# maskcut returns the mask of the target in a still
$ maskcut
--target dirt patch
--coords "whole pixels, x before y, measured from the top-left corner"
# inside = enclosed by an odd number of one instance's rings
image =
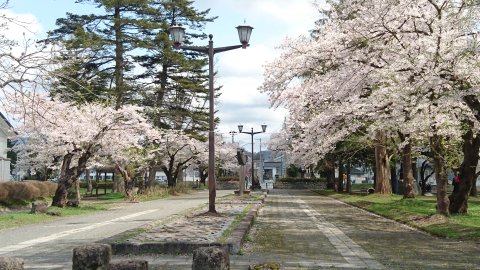
[[[433,214],[435,215],[423,216],[415,216],[410,219],[410,223],[411,222],[416,226],[420,227],[424,227],[432,225],[436,225],[441,224],[448,223],[448,218],[443,215],[439,214]]]

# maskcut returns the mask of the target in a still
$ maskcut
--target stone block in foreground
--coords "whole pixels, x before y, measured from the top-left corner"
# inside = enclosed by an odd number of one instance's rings
[[[133,259],[129,260],[117,260],[111,261],[109,265],[108,266],[108,270],[148,270],[148,261],[144,260],[136,260]]]
[[[224,249],[217,247],[203,247],[195,250],[194,249],[193,258],[192,270],[229,270],[230,268],[229,254]]]
[[[19,258],[11,257],[0,257],[0,269],[5,270],[23,270],[24,268],[24,260]]]
[[[72,270],[92,270],[107,269],[111,259],[112,254],[110,245],[105,244],[92,244],[73,248],[73,261]]]
[[[31,212],[32,214],[41,213],[47,213],[48,209],[48,203],[44,201],[35,201],[33,202],[32,203]]]

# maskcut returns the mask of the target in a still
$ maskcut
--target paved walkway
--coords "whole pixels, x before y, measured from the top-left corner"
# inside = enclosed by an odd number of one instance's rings
[[[285,269],[480,269],[480,243],[454,241],[435,237],[329,198],[320,196],[310,191],[292,190],[272,190],[259,214],[246,243],[243,248],[243,255],[231,256],[232,269],[247,269],[250,264],[272,261],[281,263]],[[205,202],[206,193],[135,205],[90,216],[85,220],[79,220],[75,217],[53,222],[0,231],[0,255],[25,257],[27,263],[26,269],[70,269],[72,247],[115,234],[114,228],[121,230],[138,227],[147,222],[168,218],[170,212],[178,212]],[[192,256],[154,255],[147,257],[151,269],[191,269]]]
[[[244,254],[231,256],[232,269],[248,269],[249,264],[272,261],[281,263],[284,269],[480,269],[480,245],[475,243],[454,241],[431,236],[411,228],[326,197],[319,196],[312,192],[296,190],[272,190],[268,196],[266,202],[259,215],[243,249]],[[192,256],[180,256],[163,255],[146,257],[149,261],[152,269],[191,269]]]
[[[260,213],[251,235],[252,242],[246,245],[247,256],[261,258],[266,260],[280,262],[288,269],[320,269],[327,268],[350,269],[480,269],[480,245],[476,243],[455,241],[434,237],[400,224],[329,198],[317,195],[308,191],[297,191],[275,190],[269,194],[267,203]]]
[[[164,199],[139,203],[120,203],[117,207],[104,211],[92,214],[68,217],[40,224],[34,224],[10,229],[0,230],[0,256],[13,256],[25,259],[25,269],[71,269],[73,248],[88,243],[92,243],[118,234],[130,229],[134,229],[155,221],[167,219],[172,216],[208,203],[208,191],[202,191],[187,195],[175,196]],[[232,193],[232,191],[217,191],[217,198]]]

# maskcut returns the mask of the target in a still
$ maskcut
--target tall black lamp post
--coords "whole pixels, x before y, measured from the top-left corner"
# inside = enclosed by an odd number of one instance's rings
[[[172,26],[169,30],[175,48],[203,53],[208,55],[209,63],[209,147],[208,170],[208,174],[209,182],[208,186],[209,190],[209,212],[216,213],[215,204],[216,190],[215,173],[215,163],[214,132],[214,78],[213,80],[214,75],[213,64],[214,54],[240,48],[244,49],[248,47],[250,37],[253,27],[246,25],[242,25],[237,27],[238,32],[241,45],[213,48],[213,35],[209,34],[209,43],[207,47],[195,46],[182,46],[185,35],[185,28],[178,26]]]
[[[254,132],[252,127],[250,132],[243,132],[243,125],[238,125],[239,134],[240,133],[249,134],[251,135],[252,155],[252,165],[251,169],[252,183],[252,190],[255,189],[261,189],[260,183],[259,183],[258,179],[255,178],[254,173],[254,149],[253,136],[256,134],[264,133],[266,131],[267,125],[263,124],[262,126],[261,124],[262,131]]]

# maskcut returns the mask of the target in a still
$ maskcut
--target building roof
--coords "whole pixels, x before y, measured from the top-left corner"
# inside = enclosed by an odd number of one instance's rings
[[[14,131],[14,127],[11,124],[1,112],[0,113],[0,129],[8,136],[13,136],[17,133]]]

